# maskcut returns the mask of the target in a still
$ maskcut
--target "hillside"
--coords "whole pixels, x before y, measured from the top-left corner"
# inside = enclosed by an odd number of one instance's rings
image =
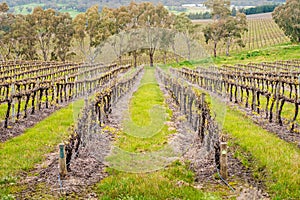
[[[71,1],[63,0],[53,0],[55,1],[49,0],[12,0],[7,2],[11,9],[12,7],[12,11],[18,10],[22,5],[22,12],[24,8],[24,10],[30,12],[33,5],[35,6],[39,5],[45,8],[52,8],[60,10],[75,10],[80,12],[84,12],[88,8],[93,5],[98,4],[100,8],[105,6],[112,7],[118,7],[122,5],[128,5],[131,0],[93,0],[89,1],[77,0],[69,0]],[[254,0],[250,1],[244,0],[231,0],[232,4],[236,6],[254,6],[270,4],[281,3],[286,2],[283,0]],[[206,0],[201,0],[197,1],[193,0],[181,0],[177,1],[167,0],[149,0],[149,2],[156,3],[161,3],[167,6],[180,6],[183,4],[198,3],[202,3]],[[135,0],[135,2],[141,2],[144,0]],[[0,2],[5,2],[4,0]]]

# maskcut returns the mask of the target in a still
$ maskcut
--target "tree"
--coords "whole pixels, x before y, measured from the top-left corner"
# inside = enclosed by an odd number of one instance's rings
[[[164,64],[166,64],[167,60],[167,53],[171,45],[172,45],[172,48],[175,41],[176,32],[172,30],[166,29],[162,29],[161,38],[160,48],[164,55]],[[173,50],[174,52],[174,49]]]
[[[114,25],[115,25],[115,17],[112,9],[104,7],[100,14],[98,5],[95,5],[87,9],[85,13],[81,13],[76,16],[73,21],[74,32],[75,30],[74,37],[76,43],[77,41],[80,51],[84,57],[83,59],[87,60],[92,63],[93,63],[98,55],[101,51],[101,47],[106,39],[113,34],[116,33]]]
[[[246,15],[242,13],[239,13],[235,16],[237,17],[228,16],[228,18],[226,20],[224,28],[225,30],[224,37],[226,45],[226,55],[229,56],[229,50],[232,43],[233,42],[237,43],[240,47],[245,47],[245,45],[242,39],[242,33],[249,30],[248,29]]]
[[[0,53],[3,60],[12,59],[26,59],[32,60],[37,58],[36,45],[36,34],[34,28],[34,24],[29,15],[16,15],[6,13],[10,9],[5,2],[0,5],[0,19],[1,23],[0,28]]]
[[[73,25],[75,32],[74,36],[78,43],[81,51],[84,55],[86,54],[84,50],[85,50],[85,39],[87,35],[86,31],[86,27],[87,19],[85,13],[81,13],[77,15],[73,21]]]
[[[12,23],[11,36],[14,40],[14,46],[16,57],[20,59],[31,60],[37,59],[38,58],[36,46],[37,43],[36,38],[36,33],[34,27],[34,23],[31,18],[30,15],[16,15],[15,18],[13,25]]]
[[[300,1],[298,0],[287,0],[285,4],[276,8],[272,14],[273,18],[280,28],[284,31],[287,36],[289,36],[292,42],[296,42],[300,43]]]
[[[113,48],[115,54],[118,58],[119,59],[119,63],[122,64],[122,54],[124,53],[125,49],[124,45],[125,33],[126,31],[131,29],[133,25],[132,22],[132,18],[133,16],[131,14],[128,6],[122,6],[116,9],[104,9],[102,12],[103,16],[106,16],[103,20],[109,23],[110,23],[109,30],[111,32],[110,34],[114,36],[110,38],[110,42]]]
[[[245,14],[238,13],[236,17],[231,16],[230,5],[230,1],[226,0],[210,0],[206,2],[207,6],[212,9],[212,11],[214,22],[208,25],[203,29],[205,39],[207,44],[211,40],[213,41],[214,51],[214,57],[218,56],[217,55],[217,46],[219,42],[223,40],[226,44],[226,55],[229,56],[229,49],[232,43],[232,42],[236,42],[240,46],[244,46],[241,36],[242,33],[247,30],[247,22]]]
[[[54,35],[56,15],[56,12],[52,9],[43,10],[41,7],[36,7],[33,12],[31,16],[33,18],[32,20],[36,23],[34,24],[35,30],[37,35],[38,45],[42,53],[44,61],[46,61],[49,59],[50,49],[52,46],[52,39]]]
[[[161,40],[161,36],[162,32],[161,29],[170,29],[173,21],[173,15],[170,13],[168,11],[161,3],[156,6],[155,7],[152,3],[144,2],[140,4],[139,5],[139,9],[140,13],[142,13],[139,17],[138,22],[139,26],[145,29],[146,43],[147,41],[150,62],[150,66],[153,66],[154,62],[154,55],[156,51]]]
[[[226,18],[231,14],[230,5],[230,0],[209,0],[204,3],[206,7],[212,10],[212,15],[214,20],[216,20],[222,18]]]
[[[58,56],[58,57],[61,61],[65,61],[67,57],[68,52],[70,51],[71,43],[72,37],[73,39],[74,30],[71,16],[67,13],[59,13],[56,17],[54,35],[55,33],[54,42],[54,50],[53,55]]]
[[[114,18],[107,16],[109,12],[104,11],[108,8],[103,9],[102,13],[99,13],[99,9],[97,5],[95,5],[88,9],[85,13],[81,13],[77,15],[73,21],[73,24],[75,32],[74,37],[79,43],[80,50],[84,56],[89,62],[93,63],[100,52],[100,48],[103,43],[111,34],[111,27],[112,25],[111,20]]]
[[[14,21],[14,16],[11,14],[7,13],[7,12],[9,9],[6,3],[1,3],[0,6],[0,22],[1,20],[0,27],[0,54],[2,58],[2,60],[6,60],[11,58],[10,57],[12,53],[14,50],[13,42],[11,37],[11,33],[12,25]]]
[[[137,60],[138,54],[142,53],[143,51],[142,45],[141,45],[144,41],[145,39],[144,34],[141,34],[141,30],[139,28],[138,22],[140,17],[142,14],[141,9],[140,11],[139,5],[132,1],[129,5],[128,8],[129,15],[131,16],[131,29],[129,30],[127,30],[127,39],[128,43],[127,45],[126,52],[133,57],[134,61],[134,67],[137,67]]]
[[[137,59],[138,55],[145,52],[145,49],[143,48],[143,44],[145,40],[145,39],[144,35],[141,29],[131,29],[133,30],[127,31],[127,39],[126,52],[133,57],[134,63],[134,67],[137,67]]]
[[[7,3],[3,2],[5,3],[0,3],[0,13],[6,13],[9,9],[9,5],[8,7]]]
[[[183,13],[181,14],[176,16],[175,23],[175,29],[181,33],[187,45],[188,51],[188,60],[190,60],[191,54],[191,48],[193,44],[193,40],[195,39],[197,35],[196,36],[195,32],[197,25],[194,25],[190,19]]]
[[[223,39],[225,35],[224,36],[225,23],[226,23],[224,19],[222,19],[214,22],[206,26],[203,31],[206,43],[208,43],[211,39],[213,43],[214,58],[215,57],[217,56],[217,46],[219,42]]]

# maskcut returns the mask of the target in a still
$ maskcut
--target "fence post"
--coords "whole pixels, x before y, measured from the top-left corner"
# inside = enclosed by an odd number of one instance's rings
[[[15,123],[15,102],[14,98],[15,92],[15,85],[16,84],[12,83],[11,88],[11,95],[12,99],[11,108],[12,116],[11,114],[12,118],[12,122]],[[14,80],[15,82],[15,79]]]
[[[59,173],[61,178],[64,178],[67,174],[66,159],[65,150],[65,146],[62,142],[60,145],[59,143]]]
[[[227,158],[227,142],[221,142],[220,147],[220,151],[221,155],[220,160],[220,172],[221,176],[225,179],[227,179],[228,175],[228,171]]]

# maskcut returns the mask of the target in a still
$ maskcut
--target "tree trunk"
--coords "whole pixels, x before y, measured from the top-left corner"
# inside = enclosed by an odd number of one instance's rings
[[[46,51],[43,50],[43,55],[44,61],[47,61],[47,55]]]
[[[214,42],[214,57],[218,56],[217,55],[217,44],[218,43]]]
[[[150,59],[150,66],[152,67],[154,66],[153,62],[154,64],[154,60],[153,56],[154,58],[154,53],[150,51],[149,55]]]
[[[176,52],[175,44],[173,42],[172,47],[175,57],[177,64],[179,61],[178,56]]]
[[[230,56],[229,52],[230,44],[230,38],[227,39],[226,50],[226,56]]]
[[[187,39],[188,55],[188,59],[190,62],[191,56],[191,45],[189,39]]]
[[[134,61],[134,67],[137,67],[137,52],[135,52],[133,53]]]
[[[119,64],[122,65],[122,57],[123,56],[119,55]]]

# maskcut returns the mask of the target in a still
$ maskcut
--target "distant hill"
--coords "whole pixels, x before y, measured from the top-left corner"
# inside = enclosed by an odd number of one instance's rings
[[[12,0],[6,1],[11,9],[11,12],[14,12],[24,14],[30,13],[35,6],[41,6],[45,9],[50,8],[64,12],[69,12],[75,16],[78,12],[85,12],[87,8],[91,7],[93,5],[98,4],[100,9],[105,6],[110,7],[118,7],[122,5],[128,5],[132,0],[88,0],[90,1],[84,0]],[[256,6],[261,5],[282,3],[286,0],[231,0],[231,3],[236,6]],[[152,2],[156,4],[161,3],[167,6],[174,6],[179,7],[183,4],[193,4],[197,3],[197,4],[205,2],[207,0],[146,0]],[[143,2],[143,0],[135,0],[135,2]],[[0,2],[6,2],[4,1],[0,0]]]
[[[101,6],[107,6],[114,7],[122,5],[126,5],[130,3],[131,0],[88,0],[90,1],[84,0],[10,0],[5,1],[12,7],[17,6],[35,3],[38,4],[46,4],[50,5],[53,4],[57,4],[58,6],[63,5],[68,5],[89,7],[92,5],[98,4]],[[284,0],[231,0],[231,3],[238,6],[238,5],[243,6],[253,6],[271,4],[278,3],[282,3],[286,1]],[[147,1],[155,3],[161,2],[165,5],[172,6],[172,5],[177,6],[184,4],[197,3],[201,3],[206,1],[204,0],[147,0]],[[135,0],[135,2],[142,2],[142,0]]]

